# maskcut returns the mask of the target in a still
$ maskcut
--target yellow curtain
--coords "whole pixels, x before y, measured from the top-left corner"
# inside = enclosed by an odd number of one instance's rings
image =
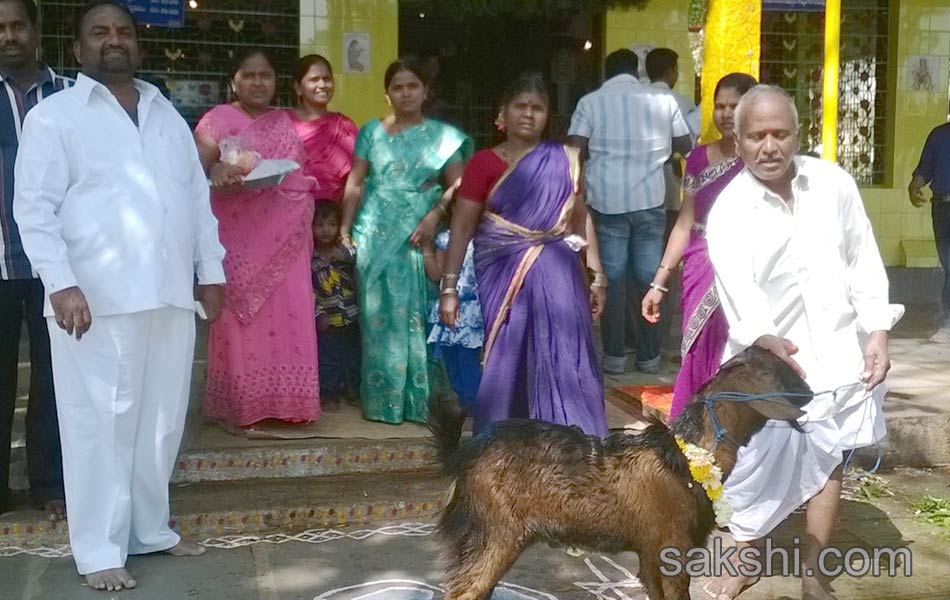
[[[720,78],[732,72],[744,72],[758,78],[760,58],[761,0],[709,0],[705,28],[704,51],[702,74],[702,142],[708,143],[721,137],[712,122],[715,87]]]

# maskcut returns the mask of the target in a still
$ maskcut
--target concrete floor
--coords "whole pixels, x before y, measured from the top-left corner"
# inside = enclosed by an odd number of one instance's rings
[[[403,523],[360,528],[310,531],[296,536],[271,538],[271,544],[247,537],[210,540],[216,546],[201,558],[175,558],[159,555],[131,558],[128,566],[140,584],[137,589],[116,594],[97,593],[83,586],[69,557],[51,558],[24,555],[0,558],[0,578],[3,582],[3,597],[12,600],[79,600],[97,598],[119,598],[123,600],[164,600],[198,598],[205,600],[428,600],[442,596],[439,584],[443,572],[431,523]],[[901,565],[898,576],[860,577],[840,576],[832,582],[840,600],[950,599],[950,546],[945,531],[915,520],[909,504],[927,494],[946,497],[950,489],[950,473],[946,470],[903,470],[882,476],[896,495],[867,502],[844,501],[832,544],[844,552],[851,548],[906,547],[912,552],[911,576],[905,576]],[[636,554],[568,556],[565,551],[539,543],[522,555],[496,590],[494,600],[646,600],[635,574],[638,568]],[[784,600],[801,598],[797,579],[776,576],[766,578],[740,596],[740,600]],[[773,536],[786,548],[802,528],[802,515],[793,515]],[[693,600],[704,596],[694,581]]]

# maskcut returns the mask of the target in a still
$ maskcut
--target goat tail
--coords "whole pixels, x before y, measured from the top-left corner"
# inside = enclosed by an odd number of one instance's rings
[[[446,474],[454,476],[458,471],[460,439],[466,414],[457,404],[438,399],[430,404],[429,415],[427,425],[433,437],[432,442],[436,451],[437,460]]]

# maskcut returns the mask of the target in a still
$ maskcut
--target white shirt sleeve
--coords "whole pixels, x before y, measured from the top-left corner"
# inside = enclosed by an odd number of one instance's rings
[[[843,180],[839,194],[840,210],[845,239],[846,259],[846,280],[852,303],[857,314],[858,326],[867,333],[875,331],[889,331],[900,315],[888,304],[889,285],[886,273],[865,208],[855,181],[849,176],[842,173]]]
[[[14,218],[18,226],[25,252],[42,280],[48,295],[77,285],[77,281],[69,262],[67,247],[62,235],[62,226],[59,216],[60,207],[65,199],[69,180],[69,166],[59,129],[51,118],[41,111],[35,110],[29,112],[24,122],[14,172],[14,199],[13,206]]]
[[[724,191],[714,204],[707,219],[707,232],[706,236],[710,258],[714,268],[717,292],[729,325],[729,338],[743,347],[751,346],[762,335],[777,335],[777,328],[771,317],[768,298],[765,292],[756,284],[751,253],[743,242],[746,237],[736,230],[745,220],[731,205],[735,205]],[[736,194],[744,192],[737,190]]]
[[[210,207],[210,192],[207,177],[201,165],[196,145],[192,143],[189,150],[193,155],[193,169],[191,185],[194,202],[195,243],[193,260],[195,265],[195,271],[200,285],[216,285],[225,283],[226,279],[222,264],[225,254],[225,250],[219,240],[218,227],[218,222]]]
[[[586,98],[582,98],[579,102],[572,116],[568,134],[584,137],[590,139],[594,128],[591,104]]]
[[[669,96],[672,113],[672,138],[680,137],[691,133],[683,114],[676,99],[671,96]]]

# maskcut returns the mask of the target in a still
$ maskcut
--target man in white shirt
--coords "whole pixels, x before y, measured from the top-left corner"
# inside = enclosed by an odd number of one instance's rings
[[[595,220],[603,264],[608,281],[607,300],[601,324],[604,353],[604,370],[615,375],[625,371],[625,321],[628,317],[626,280],[630,271],[635,284],[635,298],[639,301],[649,287],[662,255],[666,217],[664,209],[665,187],[663,167],[674,151],[685,154],[691,146],[688,128],[673,96],[639,83],[636,77],[638,62],[635,52],[623,49],[607,55],[605,62],[605,80],[599,89],[583,97],[574,112],[569,130],[568,143],[579,148],[586,161],[584,176],[586,199]],[[661,359],[661,325],[648,323],[637,314],[638,327],[636,367],[645,372],[658,372]]]
[[[701,120],[701,111],[691,99],[675,90],[679,75],[678,66],[678,54],[670,48],[655,48],[647,54],[645,67],[652,87],[672,95],[678,105],[689,130],[690,138],[694,145],[700,136]],[[664,165],[664,174],[666,186],[665,206],[667,213],[668,221],[675,220],[675,214],[679,209],[681,202],[681,174],[678,168],[674,169],[674,163],[680,159],[675,157]]]
[[[723,362],[753,343],[770,349],[796,368],[816,393],[798,430],[783,422],[771,422],[738,451],[735,468],[725,484],[725,494],[735,513],[729,525],[739,547],[753,546],[802,503],[808,501],[802,576],[804,599],[834,599],[819,571],[819,555],[829,540],[840,497],[843,454],[851,450],[876,443],[886,435],[882,407],[885,394],[884,380],[889,369],[888,332],[903,313],[903,307],[888,305],[888,279],[854,179],[834,163],[797,155],[800,143],[798,118],[792,98],[778,87],[759,85],[742,97],[735,115],[738,152],[747,167],[721,193],[707,219],[707,239],[721,303],[731,327]],[[706,587],[714,597],[732,599],[750,580],[739,573],[728,573]]]
[[[216,220],[210,210],[207,184],[188,125],[154,86],[133,78],[140,61],[136,21],[126,7],[117,1],[101,0],[84,8],[73,50],[82,69],[75,86],[40,103],[26,118],[16,164],[14,209],[26,253],[43,281],[62,445],[70,544],[78,569],[93,589],[115,591],[137,585],[125,566],[127,555],[163,551],[175,555],[199,555],[205,548],[184,540],[169,527],[168,485],[182,435],[188,400],[195,336],[194,278],[197,274],[199,298],[210,320],[220,314],[225,280]]]

